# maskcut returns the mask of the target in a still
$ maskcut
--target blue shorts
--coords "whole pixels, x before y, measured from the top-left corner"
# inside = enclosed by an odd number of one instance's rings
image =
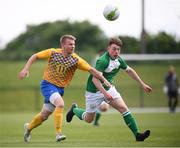
[[[57,86],[53,84],[48,82],[49,81],[43,80],[42,79],[41,86],[41,90],[42,94],[44,97],[44,103],[50,103],[49,99],[52,94],[56,92],[60,94],[62,97],[64,94],[64,88],[60,87]]]

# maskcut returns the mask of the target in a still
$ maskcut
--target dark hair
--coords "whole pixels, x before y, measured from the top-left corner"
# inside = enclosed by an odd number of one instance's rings
[[[111,44],[115,44],[121,47],[123,46],[123,44],[122,40],[117,37],[112,37],[114,38],[110,38],[108,45],[110,46]]]

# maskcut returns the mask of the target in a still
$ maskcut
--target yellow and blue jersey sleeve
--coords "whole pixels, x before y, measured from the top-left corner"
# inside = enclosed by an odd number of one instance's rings
[[[91,67],[84,59],[80,57],[75,54],[74,54],[78,59],[78,69],[85,71],[89,71]]]
[[[52,48],[48,49],[41,51],[37,53],[36,52],[37,58],[42,59],[46,59],[50,58],[50,57],[52,53],[52,51],[55,51],[57,49]]]

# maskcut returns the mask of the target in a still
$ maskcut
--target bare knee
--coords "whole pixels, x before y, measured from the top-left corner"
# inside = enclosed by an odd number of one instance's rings
[[[111,102],[110,101],[110,105],[120,112],[121,113],[123,113],[129,110],[127,106],[123,100],[124,99],[117,99],[115,100]]]
[[[129,110],[127,107],[120,107],[118,111],[121,113],[123,113]]]
[[[88,122],[86,123],[90,123],[94,120],[90,119],[84,119],[84,121]]]
[[[57,108],[62,108],[63,110],[64,106],[64,102],[62,98],[57,98],[56,100],[55,98],[54,104],[56,107]]]
[[[84,116],[84,121],[88,122],[86,123],[91,123],[94,119],[95,113],[86,113]]]
[[[40,113],[41,117],[43,121],[47,120],[48,118],[52,113],[54,109],[55,108],[51,108],[51,105],[44,104],[42,109]]]
[[[40,114],[43,121],[47,120],[49,116],[51,113],[52,112],[41,112]]]
[[[56,108],[62,108],[63,109],[64,108],[64,104],[58,104],[57,103]]]

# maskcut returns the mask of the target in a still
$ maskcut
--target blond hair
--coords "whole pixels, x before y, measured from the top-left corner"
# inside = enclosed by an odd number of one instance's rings
[[[65,34],[67,35],[63,35],[60,39],[60,44],[65,43],[63,42],[67,39],[71,39],[75,41],[77,39],[72,35],[71,35]]]

